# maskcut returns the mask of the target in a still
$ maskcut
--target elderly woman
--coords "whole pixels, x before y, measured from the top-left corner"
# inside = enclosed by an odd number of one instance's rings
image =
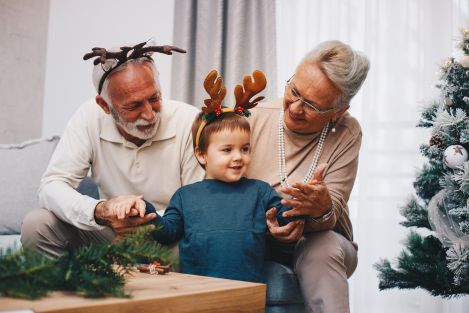
[[[267,181],[285,197],[284,203],[293,207],[285,216],[301,215],[305,217],[304,223],[297,221],[282,227],[278,227],[273,209],[268,212],[268,225],[272,236],[269,243],[274,261],[292,265],[299,281],[307,312],[349,312],[348,289],[347,279],[351,276],[357,265],[357,246],[353,239],[352,228],[347,203],[356,177],[361,139],[360,124],[347,112],[351,100],[360,88],[367,75],[369,64],[367,57],[339,41],[330,41],[322,43],[309,53],[298,66],[295,73],[286,83],[284,97],[276,102],[258,106],[251,117],[253,157],[248,176]]]

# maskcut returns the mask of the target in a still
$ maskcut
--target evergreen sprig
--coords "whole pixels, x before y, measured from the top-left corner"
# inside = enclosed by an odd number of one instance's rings
[[[447,251],[448,267],[455,275],[454,281],[456,285],[460,285],[469,280],[469,248],[464,246],[460,244],[455,244]]]
[[[467,108],[467,104],[464,100],[464,98],[469,96],[469,86],[468,73],[469,69],[463,66],[459,63],[453,60],[447,70],[445,77],[444,75],[445,80],[442,84],[442,95],[450,102],[452,107],[459,108]]]
[[[57,260],[49,257],[43,254],[38,253],[25,249],[19,251],[15,251],[8,249],[4,252],[0,250],[0,295],[29,299],[35,299],[46,295],[51,290],[55,289],[54,285],[60,276]]]
[[[428,128],[432,127],[436,116],[436,112],[437,112],[440,105],[438,102],[432,102],[431,104],[423,108],[421,115],[420,121],[418,122],[417,127]]]
[[[415,189],[418,196],[425,201],[426,205],[436,193],[441,190],[440,182],[440,178],[444,172],[443,165],[435,162],[431,162],[425,165],[422,169],[418,174],[416,179],[413,185]]]
[[[445,298],[450,298],[469,293],[469,285],[454,285],[454,275],[447,266],[446,257],[446,250],[438,239],[432,235],[424,237],[415,232],[411,232],[406,243],[406,248],[398,258],[397,266],[394,269],[388,260],[382,260],[374,266],[379,272],[378,276],[380,280],[379,289],[381,290],[393,288],[406,289],[413,289],[419,287],[426,289],[434,296],[441,296]]]
[[[461,31],[462,37],[461,41],[459,43],[458,47],[467,55],[469,55],[469,29],[462,29]]]
[[[423,205],[419,204],[417,199],[414,197],[412,197],[405,207],[401,207],[401,215],[405,217],[406,221],[401,222],[400,224],[406,227],[415,227],[426,228],[432,230],[430,224],[428,220],[428,214],[427,210]]]
[[[45,296],[48,292],[60,290],[76,292],[86,297],[102,297],[107,296],[128,297],[123,288],[125,280],[124,275],[130,271],[135,263],[157,261],[163,264],[173,264],[174,260],[171,256],[170,249],[157,243],[151,238],[152,230],[147,227],[125,237],[120,241],[112,244],[104,243],[94,243],[71,251],[66,255],[59,258],[52,258],[42,253],[23,248],[15,252],[10,248],[4,252],[0,251],[0,296],[7,296],[31,299],[35,299]]]

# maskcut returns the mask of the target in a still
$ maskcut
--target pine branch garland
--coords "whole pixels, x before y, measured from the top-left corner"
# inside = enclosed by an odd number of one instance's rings
[[[0,251],[0,295],[16,297],[28,299],[35,299],[46,295],[49,291],[54,289],[54,282],[58,280],[59,272],[57,265],[57,260],[51,258],[45,255],[27,250],[19,251],[15,252],[11,249],[7,249],[4,254]]]
[[[35,299],[45,296],[48,292],[60,290],[76,292],[86,297],[102,297],[106,296],[129,297],[122,289],[125,281],[124,276],[130,271],[135,263],[158,261],[164,264],[173,264],[174,260],[171,256],[171,250],[155,242],[151,237],[152,230],[147,227],[125,237],[117,243],[110,244],[104,243],[96,243],[81,247],[60,258],[55,259],[38,252],[24,248],[14,253],[10,248],[4,252],[0,250],[0,296],[7,296],[31,299]]]

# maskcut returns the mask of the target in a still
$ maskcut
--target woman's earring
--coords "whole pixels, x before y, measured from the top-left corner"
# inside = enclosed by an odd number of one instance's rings
[[[336,132],[335,123],[335,121],[331,121],[332,129],[331,127],[331,132],[334,133]]]

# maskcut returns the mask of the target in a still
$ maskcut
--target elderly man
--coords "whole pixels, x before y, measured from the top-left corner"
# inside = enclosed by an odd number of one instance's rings
[[[269,240],[272,260],[292,265],[299,281],[307,312],[349,312],[347,277],[351,276],[357,266],[357,246],[354,242],[347,204],[357,172],[358,158],[361,141],[361,130],[357,121],[347,112],[351,100],[360,88],[367,75],[369,63],[365,56],[339,41],[329,41],[321,44],[307,55],[299,64],[294,75],[287,81],[283,99],[270,104],[261,104],[254,111],[251,119],[253,156],[247,176],[267,181],[284,196],[283,203],[294,207],[283,216],[306,216],[304,225],[298,221],[279,228],[273,209],[268,214],[268,225],[273,238]],[[268,150],[270,157],[264,157]]]
[[[157,208],[164,209],[175,191],[183,185],[203,179],[203,172],[193,156],[191,133],[191,124],[198,110],[186,104],[162,99],[157,70],[151,57],[152,52],[162,52],[170,55],[172,51],[185,52],[173,46],[147,47],[144,43],[131,47],[122,47],[121,51],[111,52],[101,48],[94,48],[92,53],[85,55],[85,59],[97,56],[93,73],[93,81],[98,94],[95,99],[82,105],[69,122],[40,183],[39,198],[43,208],[31,212],[25,217],[22,227],[22,243],[55,256],[63,255],[69,249],[94,241],[110,241],[155,218],[155,213],[145,215],[145,207],[139,206],[132,195],[138,195],[150,202]],[[97,200],[81,194],[75,190],[90,170],[92,179],[97,183],[101,199]],[[126,215],[116,214],[119,208],[125,208]]]

